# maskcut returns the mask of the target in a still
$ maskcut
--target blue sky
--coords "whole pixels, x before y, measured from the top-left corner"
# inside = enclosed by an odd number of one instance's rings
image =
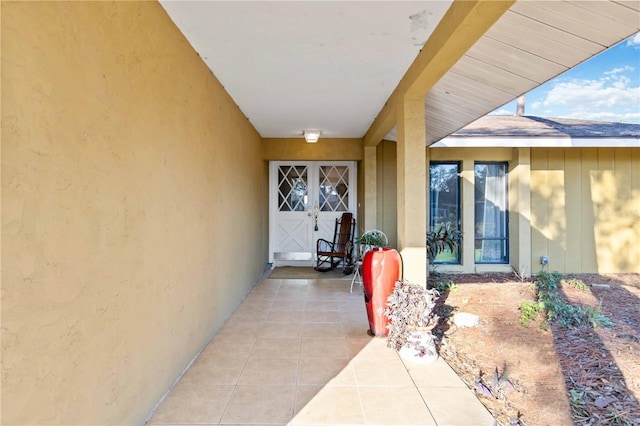
[[[640,124],[640,33],[637,34],[531,91],[526,94],[525,115],[548,117],[556,117]],[[495,110],[490,114],[505,115],[515,115],[517,102],[513,101]]]

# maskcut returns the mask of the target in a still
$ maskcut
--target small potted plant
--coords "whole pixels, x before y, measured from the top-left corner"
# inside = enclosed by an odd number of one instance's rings
[[[365,251],[378,247],[388,247],[388,240],[386,236],[382,231],[376,230],[371,230],[364,232],[361,236],[356,238],[356,242],[361,249],[361,253],[364,254]]]
[[[358,249],[358,261],[361,262],[366,252],[374,249],[388,247],[388,239],[386,235],[380,230],[375,229],[373,230],[369,230],[365,232],[360,236],[355,239]]]
[[[435,311],[436,304],[440,293],[435,289],[429,289],[400,280],[395,283],[395,288],[388,298],[386,309],[384,313],[390,321],[388,328],[387,346],[398,351],[403,358],[413,361],[432,362],[438,358],[432,331],[439,319]]]

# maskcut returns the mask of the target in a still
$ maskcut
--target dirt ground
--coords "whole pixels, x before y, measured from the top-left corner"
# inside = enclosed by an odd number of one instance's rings
[[[430,283],[454,281],[458,289],[441,295],[443,319],[435,331],[440,339],[440,354],[478,395],[480,399],[502,425],[640,425],[640,284],[640,274],[583,275],[565,277],[582,280],[587,286],[586,291],[567,284],[563,285],[563,293],[571,303],[601,307],[601,311],[616,324],[611,328],[585,326],[564,328],[553,322],[547,330],[541,330],[537,322],[525,327],[520,324],[519,303],[535,300],[535,288],[533,282],[521,280],[514,274],[489,274],[455,275],[431,274]],[[479,315],[478,327],[457,328],[451,319],[457,311]],[[498,380],[494,381],[496,369]]]

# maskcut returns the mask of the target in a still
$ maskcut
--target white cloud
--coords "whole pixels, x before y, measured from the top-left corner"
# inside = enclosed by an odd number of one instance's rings
[[[574,79],[569,81],[555,83],[547,93],[543,103],[544,107],[553,109],[560,108],[569,109],[569,113],[563,111],[563,116],[570,116],[574,118],[594,119],[599,117],[613,121],[619,121],[626,117],[627,120],[632,119],[640,112],[640,87],[630,87],[630,79],[618,73],[625,69],[614,69],[608,73],[609,75],[598,80]]]
[[[627,41],[626,45],[629,46],[633,46],[637,48],[640,48],[640,32],[636,34],[635,35],[635,36],[630,37]]]
[[[627,65],[623,66],[625,67],[615,68],[609,71],[604,72],[604,75],[613,75],[618,74],[622,72],[629,71],[633,71],[634,69],[634,67]]]
[[[576,111],[569,113],[560,115],[561,118],[568,118],[585,120],[589,120],[613,122],[636,123],[640,123],[640,112],[636,112],[618,113],[609,111],[595,112]]]
[[[532,110],[537,110],[541,108],[543,104],[543,103],[539,101],[534,101],[530,106]]]

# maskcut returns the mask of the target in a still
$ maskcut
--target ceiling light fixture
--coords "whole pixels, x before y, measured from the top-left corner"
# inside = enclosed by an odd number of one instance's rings
[[[314,143],[318,142],[321,132],[320,130],[305,130],[303,133],[305,139],[307,143]]]

